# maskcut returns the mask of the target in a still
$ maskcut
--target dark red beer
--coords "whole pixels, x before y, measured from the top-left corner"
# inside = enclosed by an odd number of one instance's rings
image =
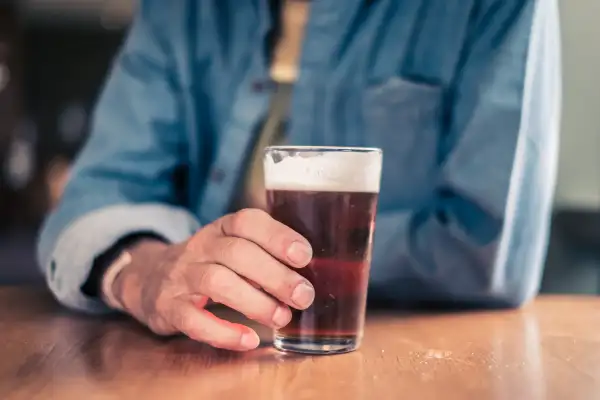
[[[269,211],[273,217],[301,234],[311,243],[313,250],[313,259],[309,266],[298,271],[312,283],[315,289],[316,295],[313,305],[305,311],[295,310],[290,324],[278,332],[283,335],[310,340],[333,338],[354,338],[361,334],[370,264],[370,253],[378,193],[350,192],[327,192],[276,190],[268,190],[267,195]]]
[[[382,153],[377,149],[349,148],[269,147],[265,154],[265,186],[267,190],[267,206],[271,216],[304,236],[312,245],[313,259],[308,266],[297,271],[313,284],[315,291],[315,300],[307,310],[292,310],[292,321],[285,327],[275,332],[274,344],[279,350],[319,354],[341,353],[356,350],[362,338],[370,264],[381,169]]]

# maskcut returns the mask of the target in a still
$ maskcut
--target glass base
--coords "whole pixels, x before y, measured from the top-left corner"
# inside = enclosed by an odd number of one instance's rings
[[[317,355],[324,355],[341,354],[351,352],[357,350],[360,345],[361,338],[357,336],[333,337],[294,337],[278,335],[274,335],[274,347],[281,351]]]

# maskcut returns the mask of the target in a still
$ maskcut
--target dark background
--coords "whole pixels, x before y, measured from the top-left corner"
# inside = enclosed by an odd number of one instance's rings
[[[125,26],[107,25],[98,11],[76,10],[70,14],[58,9],[41,10],[35,15],[29,15],[17,2],[0,1],[0,63],[11,72],[7,87],[0,91],[0,283],[19,283],[40,279],[35,263],[34,248],[35,235],[44,215],[52,205],[50,190],[52,179],[58,180],[62,177],[52,175],[53,167],[70,162],[85,139],[89,117],[99,90],[113,57],[123,38]],[[23,173],[23,164],[29,164],[30,173]],[[10,177],[11,161],[17,177]]]
[[[41,278],[36,267],[34,245],[36,232],[43,217],[56,201],[69,164],[85,139],[90,113],[112,59],[123,38],[131,8],[127,0],[113,1],[89,0],[12,2],[0,0],[0,72],[0,110],[0,284],[39,282]],[[600,207],[583,206],[576,202],[562,202],[557,205],[543,290],[549,292],[600,293]],[[577,68],[588,64],[567,64],[567,99],[581,97],[574,82],[571,86],[569,75],[581,76]],[[581,25],[580,18],[571,13],[566,18],[567,39],[572,38]],[[569,46],[565,50],[569,61],[577,48],[577,43],[566,39]],[[584,172],[568,160],[563,160],[563,169]],[[600,125],[593,125],[591,130],[594,140],[600,138]],[[565,197],[583,197],[574,189],[568,189]],[[579,186],[594,194],[594,189],[585,183]],[[596,84],[600,96],[600,81],[586,83],[586,87]],[[562,180],[568,184],[572,179],[563,175]],[[563,137],[570,138],[571,132],[563,132]],[[598,163],[598,181],[600,186],[600,163]],[[595,3],[581,1],[593,8]],[[600,31],[597,39],[591,43],[600,43]],[[588,170],[587,176],[597,176]]]

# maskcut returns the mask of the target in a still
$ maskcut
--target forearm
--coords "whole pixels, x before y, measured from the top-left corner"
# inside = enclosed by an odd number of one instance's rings
[[[102,298],[103,294],[102,281],[108,270],[118,259],[125,251],[130,251],[147,242],[154,242],[165,243],[165,239],[150,232],[135,232],[120,239],[106,251],[94,260],[90,273],[86,281],[82,287],[82,292],[89,297]]]
[[[96,262],[102,258],[107,259],[115,245],[125,238],[142,234],[160,238],[168,243],[179,243],[185,241],[199,229],[199,224],[191,214],[180,208],[157,204],[107,206],[74,219],[68,204],[63,203],[46,222],[42,230],[38,247],[39,262],[44,271],[49,287],[60,302],[71,308],[86,312],[105,312],[109,310],[99,296],[98,287],[103,272],[101,268],[93,268]],[[90,280],[94,274],[96,280]]]
[[[481,27],[466,54],[460,75],[453,84],[447,131],[442,134],[451,146],[442,156],[432,195],[432,204],[404,210],[386,210],[378,216],[371,284],[393,299],[456,302],[485,306],[519,306],[537,294],[544,264],[556,172],[561,92],[558,11],[556,2],[497,2],[498,6],[482,10]]]
[[[539,267],[535,265],[498,264],[498,240],[493,240],[487,243],[478,243],[455,227],[442,224],[434,215],[422,220],[410,212],[383,213],[378,216],[371,274],[372,295],[393,301],[406,303],[427,302],[485,307],[503,307],[520,305],[533,295],[539,281],[539,274],[533,273]]]

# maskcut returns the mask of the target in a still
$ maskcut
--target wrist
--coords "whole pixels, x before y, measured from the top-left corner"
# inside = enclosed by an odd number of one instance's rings
[[[112,308],[121,311],[128,311],[135,307],[141,297],[141,284],[137,266],[146,269],[150,267],[151,263],[156,263],[160,258],[160,253],[170,246],[164,242],[154,238],[142,238],[121,249],[114,261],[106,268],[101,281],[101,295],[105,303]]]
[[[132,257],[130,252],[124,249],[118,256],[105,270],[101,280],[100,287],[101,285],[100,294],[102,299],[106,305],[115,310],[124,311],[124,306],[121,301],[116,295],[115,288],[115,284],[120,277],[124,269],[128,267],[132,262]]]
[[[123,250],[121,255],[106,271],[103,278],[102,291],[102,296],[109,307],[126,312],[135,316],[140,307],[142,295],[144,273],[152,269],[153,264],[160,263],[162,259],[162,255],[169,245],[162,241],[148,238],[137,241],[130,246]]]

